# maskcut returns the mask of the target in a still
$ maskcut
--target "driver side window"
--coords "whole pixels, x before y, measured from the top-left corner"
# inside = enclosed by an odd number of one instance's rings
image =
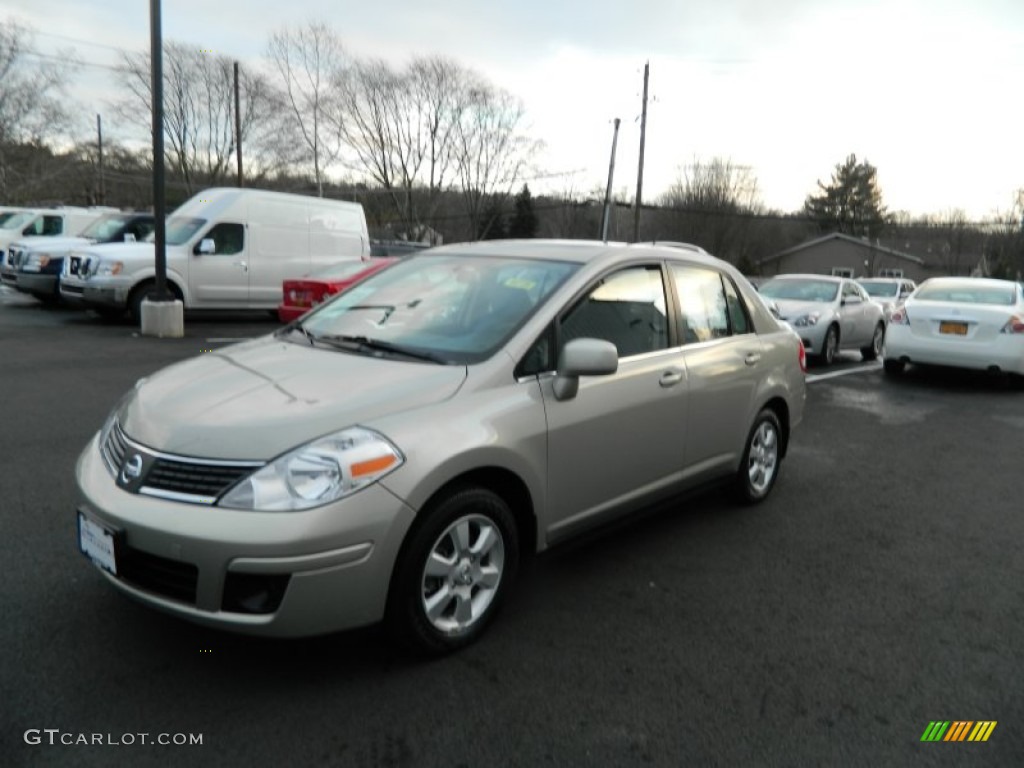
[[[219,223],[203,235],[203,239],[213,239],[215,246],[214,255],[233,255],[241,252],[244,247],[244,228],[242,224],[232,223]]]

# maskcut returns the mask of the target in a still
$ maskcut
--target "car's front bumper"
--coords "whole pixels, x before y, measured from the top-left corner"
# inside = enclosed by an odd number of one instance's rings
[[[59,282],[59,293],[61,298],[73,304],[96,307],[126,308],[131,285],[115,283],[111,284],[98,282],[94,279],[85,280],[75,277],[62,276]]]
[[[793,325],[792,321],[786,321],[803,342],[807,354],[813,355],[817,355],[821,354],[828,323],[819,322],[814,325],[808,326],[799,326]]]
[[[16,276],[16,288],[20,291],[40,296],[55,297],[59,296],[59,275],[55,274],[20,272]]]
[[[945,366],[979,370],[993,370],[1024,375],[1024,336],[1017,334],[997,334],[993,339],[981,341],[953,336],[942,337],[922,335],[914,332],[907,326],[890,324],[887,330],[882,356],[890,360],[901,360],[914,364]]]
[[[337,502],[303,512],[255,512],[165,500],[130,493],[118,487],[101,458],[98,434],[84,450],[76,466],[77,485],[84,500],[80,510],[87,518],[116,533],[118,561],[125,564],[118,575],[99,569],[113,585],[132,597],[155,608],[204,625],[249,634],[284,637],[322,634],[372,624],[383,617],[392,570],[402,541],[413,519],[413,510],[378,483]],[[284,586],[283,596],[270,612],[252,612],[238,608],[238,582],[259,583],[260,579]],[[175,579],[170,587],[163,582],[168,573]]]

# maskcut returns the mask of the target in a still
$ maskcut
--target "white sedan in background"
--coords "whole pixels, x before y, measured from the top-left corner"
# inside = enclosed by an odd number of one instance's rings
[[[838,350],[859,350],[864,360],[875,360],[881,352],[885,331],[885,317],[881,305],[873,301],[858,283],[849,278],[811,274],[787,274],[777,276],[762,284],[757,291],[777,308],[780,318],[788,323],[803,341],[806,353],[825,365],[832,364]]]
[[[908,363],[954,367],[1024,375],[1024,291],[1021,284],[1013,281],[988,278],[942,277],[926,280],[890,317],[883,354],[885,373],[900,374]]]

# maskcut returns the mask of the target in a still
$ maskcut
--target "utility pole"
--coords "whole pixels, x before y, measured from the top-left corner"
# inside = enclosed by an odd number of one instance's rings
[[[244,186],[243,181],[242,150],[240,107],[239,63],[235,60],[233,68],[234,76],[235,130],[236,151],[237,167],[237,186],[240,188]]]
[[[607,241],[607,236],[610,214],[611,197],[614,171],[617,139],[620,123],[620,118],[614,118],[614,129],[607,186],[604,204],[604,209],[600,237],[601,241]]]
[[[649,62],[644,66],[644,78],[640,136],[638,173],[634,217],[634,242],[640,242],[640,224],[644,162],[645,140],[648,96]]]
[[[166,212],[165,189],[163,111],[163,72],[161,14],[160,0],[150,0],[151,44],[152,141],[153,151],[153,192],[154,210],[155,276],[156,302],[167,302],[170,297],[167,287],[166,268],[166,242],[165,219]]]
[[[97,197],[97,205],[103,205],[105,202],[105,185],[103,159],[103,146],[101,117],[98,113],[96,118],[98,141],[98,174]]]

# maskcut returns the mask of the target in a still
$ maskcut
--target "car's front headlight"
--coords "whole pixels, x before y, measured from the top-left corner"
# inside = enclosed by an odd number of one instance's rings
[[[117,261],[101,261],[95,273],[98,276],[112,276],[120,274],[124,267],[123,262]]]
[[[218,504],[223,507],[261,511],[303,510],[322,505],[349,495],[375,482],[403,464],[405,458],[393,444],[377,432],[361,427],[351,427],[307,444],[284,455],[264,466],[234,487]]]
[[[48,265],[51,259],[51,255],[44,253],[32,253],[27,256],[27,258],[21,266],[22,270],[26,272],[38,272]]]
[[[820,312],[812,312],[795,318],[790,321],[791,325],[798,327],[807,327],[816,325],[820,318]]]

